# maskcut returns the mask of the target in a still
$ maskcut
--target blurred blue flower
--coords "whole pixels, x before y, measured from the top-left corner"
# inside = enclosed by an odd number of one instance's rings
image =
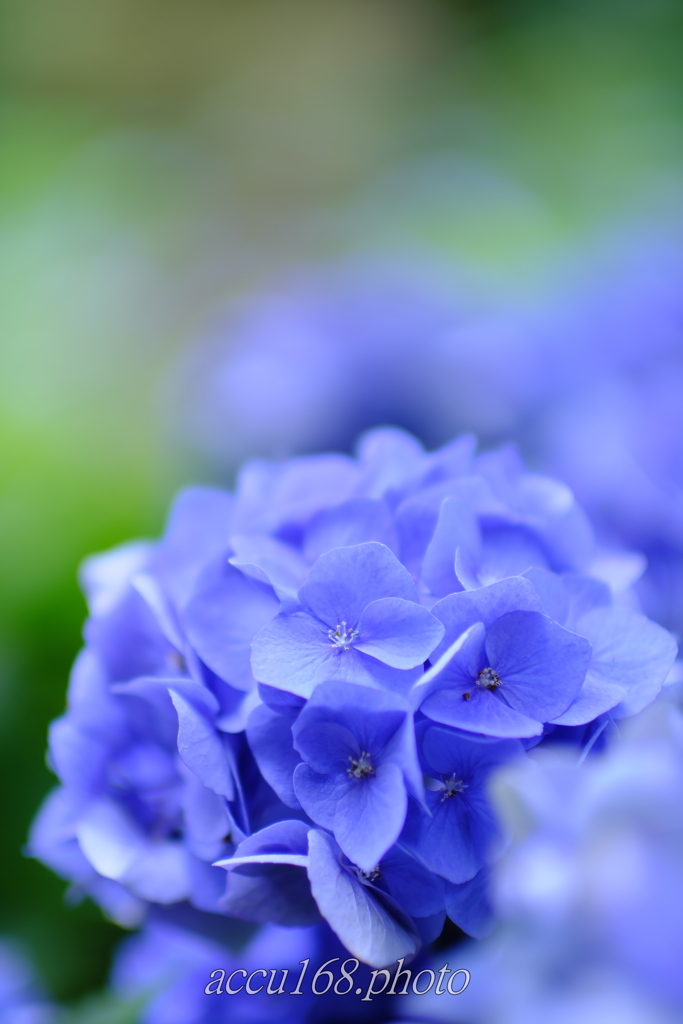
[[[683,817],[680,794],[683,778],[683,717],[678,707],[662,701],[622,726],[622,733],[603,754],[579,764],[559,748],[538,750],[533,758],[502,768],[494,782],[495,803],[514,834],[511,848],[492,870],[491,899],[501,925],[495,937],[478,945],[458,948],[459,959],[472,973],[472,984],[458,1001],[459,1018],[471,1024],[513,1024],[546,1021],[561,1024],[579,1018],[592,1022],[617,1019],[639,1024],[675,1024],[683,1011],[683,989],[679,959],[683,935]],[[420,998],[402,1009],[413,1020],[452,1020],[452,1010],[433,997]]]
[[[4,1024],[56,1024],[58,1017],[57,1007],[52,1004],[40,990],[30,966],[22,952],[9,939],[1,939],[0,944],[0,1018]]]
[[[462,429],[483,429],[498,437],[509,427],[509,387],[526,394],[527,382],[536,378],[522,350],[532,347],[531,315],[510,301],[503,310],[488,296],[489,286],[472,281],[470,271],[420,252],[400,259],[386,254],[357,256],[302,270],[235,304],[204,336],[193,340],[174,372],[166,394],[168,429],[178,444],[209,461],[222,476],[226,466],[254,456],[283,457],[318,449],[351,450],[359,432],[390,422],[416,434],[428,445],[440,444]]]

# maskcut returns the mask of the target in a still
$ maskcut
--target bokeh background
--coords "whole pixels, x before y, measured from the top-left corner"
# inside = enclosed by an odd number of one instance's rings
[[[63,883],[22,853],[32,815],[52,782],[44,759],[46,724],[60,711],[85,612],[75,573],[83,556],[134,536],[158,535],[170,497],[182,482],[231,479],[239,458],[347,444],[356,428],[389,418],[421,431],[430,444],[459,429],[476,428],[487,442],[515,436],[534,464],[573,473],[576,452],[550,413],[565,381],[564,401],[606,408],[589,387],[606,367],[594,355],[605,336],[615,365],[635,322],[628,301],[636,293],[665,300],[668,319],[656,332],[645,317],[627,371],[680,360],[681,295],[683,7],[675,0],[94,0],[0,0],[0,748],[2,787],[0,930],[27,949],[48,992],[71,1003],[102,987],[119,931],[91,904],[66,905]],[[416,337],[424,321],[447,327],[448,375],[441,374],[438,409],[411,406],[400,389],[382,401],[390,367],[418,368],[420,347],[394,350],[401,330],[391,323],[392,295],[404,302],[413,287]],[[340,312],[329,330],[318,317],[303,348],[297,335],[311,302],[355,309],[348,329]],[[611,280],[611,319],[593,315],[596,282]],[[283,391],[262,390],[274,362],[291,369]],[[358,324],[388,340],[374,363]],[[268,309],[288,308],[292,329],[279,334]],[[377,279],[383,300],[367,313],[362,292]],[[595,506],[598,514],[621,485],[615,477]],[[678,449],[664,469],[671,477],[681,470]],[[632,434],[661,401],[644,406]]]

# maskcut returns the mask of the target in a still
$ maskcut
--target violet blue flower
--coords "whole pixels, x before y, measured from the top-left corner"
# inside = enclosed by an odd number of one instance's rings
[[[419,603],[416,587],[407,570],[384,544],[370,542],[334,549],[318,557],[298,595],[301,610],[286,612],[277,617],[256,636],[252,644],[252,669],[260,681],[309,698],[317,682],[337,678],[352,682],[406,689],[416,677],[397,674],[387,669],[405,672],[422,665],[443,636],[443,626]]]
[[[522,745],[515,741],[477,742],[442,727],[423,721],[419,730],[421,760],[427,781],[425,808],[412,803],[401,841],[430,869],[456,886],[468,882],[501,853],[505,842],[496,814],[488,798],[486,788],[492,769],[523,756]]]
[[[429,683],[416,686],[416,693],[425,692],[419,704],[422,712],[435,721],[472,732],[497,737],[528,737],[541,734],[543,724],[560,716],[578,695],[586,675],[591,653],[589,642],[560,626],[545,615],[533,587],[524,578],[514,577],[479,589],[455,594],[444,598],[433,607],[433,612],[446,626],[445,638],[434,653],[435,662],[461,637],[462,642],[440,674]]]
[[[423,788],[415,745],[413,721],[409,706],[394,695],[351,684],[330,682],[318,685],[293,727],[294,746],[304,760],[294,771],[294,790],[303,808],[312,820],[332,832],[344,853],[364,871],[370,872],[396,841],[404,825],[409,793],[420,802],[423,798]]]

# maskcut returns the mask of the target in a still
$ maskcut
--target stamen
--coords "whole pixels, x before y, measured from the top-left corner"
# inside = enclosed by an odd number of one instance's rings
[[[379,864],[369,872],[365,872],[359,869],[358,870],[359,875],[364,879],[371,882],[374,882],[380,879],[381,875]]]
[[[334,630],[330,629],[328,632],[328,636],[331,641],[333,647],[346,651],[350,650],[352,643],[359,634],[359,630],[348,629],[346,621],[342,621],[342,623],[337,625]]]
[[[492,692],[501,685],[501,680],[497,673],[490,667],[487,667],[481,670],[476,681],[478,685]]]
[[[188,672],[186,661],[182,653],[175,649],[171,649],[166,656],[167,663],[170,669],[182,673]]]
[[[374,774],[375,770],[371,762],[369,753],[365,751],[361,751],[360,755],[356,759],[349,755],[349,760],[351,763],[351,767],[347,768],[347,773],[349,777],[358,779],[365,778],[367,775]]]
[[[463,792],[464,789],[468,788],[468,784],[466,784],[461,780],[457,780],[453,774],[448,778],[442,774],[441,779],[444,784],[441,789],[442,794],[441,801],[442,802]]]

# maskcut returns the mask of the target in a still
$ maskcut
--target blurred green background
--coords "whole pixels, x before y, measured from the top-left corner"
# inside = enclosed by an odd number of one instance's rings
[[[160,396],[174,355],[224,305],[292,265],[354,250],[413,244],[491,267],[510,288],[542,289],[547,258],[621,216],[659,215],[680,186],[683,10],[679,0],[461,0],[1,0],[0,9],[0,747],[3,801],[0,877],[0,933],[18,937],[32,953],[45,986],[59,999],[75,1000],[103,985],[113,945],[122,934],[92,905],[65,907],[62,882],[21,854],[31,818],[52,782],[44,761],[46,726],[60,712],[85,610],[75,581],[82,556],[133,536],[158,534],[173,488],[206,472],[170,445]],[[441,176],[436,194],[420,180],[445,157],[468,173]],[[483,184],[478,167],[491,168],[493,184]],[[391,189],[397,175],[408,187]]]

